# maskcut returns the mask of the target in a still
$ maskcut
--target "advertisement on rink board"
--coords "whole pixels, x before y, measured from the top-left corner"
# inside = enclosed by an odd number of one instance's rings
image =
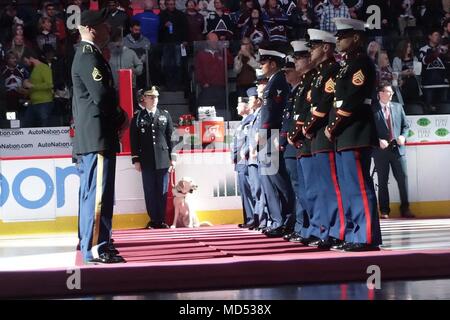
[[[430,116],[424,115],[422,116],[407,116],[407,120],[410,128],[408,133],[407,142],[419,143],[422,142],[435,142],[450,141],[450,115],[436,115]]]
[[[69,134],[69,127],[47,127],[45,128],[31,128],[9,129],[0,129],[0,157],[18,157],[37,156],[60,155],[72,155],[72,143]]]
[[[0,220],[4,222],[50,220],[63,216],[76,216],[78,208],[78,197],[79,179],[77,169],[72,163],[70,157],[72,150],[68,127],[46,128],[0,129]],[[178,179],[184,176],[192,177],[199,186],[196,197],[196,210],[224,210],[241,208],[240,197],[233,165],[229,153],[214,152],[180,154],[177,163],[176,175]],[[408,171],[411,202],[424,201],[437,201],[450,199],[450,181],[444,178],[450,174],[450,168],[446,165],[450,145],[409,146],[407,150]],[[119,156],[117,163],[115,205],[115,212],[120,214],[133,213],[145,213],[145,206],[140,175],[133,167],[129,156]],[[435,116],[407,116],[409,124],[408,142],[450,142],[450,115]],[[225,140],[230,141],[239,122],[235,121],[225,124]],[[39,159],[11,159],[10,157],[51,156],[65,155],[65,158]],[[399,196],[395,186],[389,184],[393,202],[398,201]],[[436,183],[440,186],[437,190]]]

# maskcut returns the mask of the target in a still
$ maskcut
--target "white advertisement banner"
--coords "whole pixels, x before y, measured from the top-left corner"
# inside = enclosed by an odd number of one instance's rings
[[[436,115],[428,116],[424,115],[422,116],[407,116],[407,120],[410,127],[407,139],[408,143],[435,142],[450,141],[450,115]]]
[[[16,157],[37,156],[60,155],[72,155],[72,143],[69,134],[69,127],[49,127],[47,128],[31,128],[9,129],[0,129],[0,157]]]

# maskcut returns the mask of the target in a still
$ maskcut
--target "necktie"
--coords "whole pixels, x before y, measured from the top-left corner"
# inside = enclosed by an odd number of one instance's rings
[[[384,113],[386,122],[389,132],[389,142],[393,140],[393,131],[392,127],[391,116],[390,111],[388,105],[385,105],[384,108]]]

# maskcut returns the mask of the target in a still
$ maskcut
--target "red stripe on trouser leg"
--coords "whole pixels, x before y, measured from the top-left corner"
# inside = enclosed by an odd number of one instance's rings
[[[362,171],[360,151],[354,151],[355,155],[355,159],[357,170],[359,184],[363,202],[364,207],[364,211],[366,219],[366,233],[367,243],[370,244],[372,243],[371,224],[371,216],[368,203],[368,199],[364,181],[364,177]]]
[[[339,215],[340,226],[339,231],[339,238],[340,240],[344,240],[345,234],[345,227],[344,212],[342,198],[337,178],[337,172],[334,152],[329,152],[329,157],[331,172],[331,178],[332,178],[335,191],[337,198],[337,200]]]

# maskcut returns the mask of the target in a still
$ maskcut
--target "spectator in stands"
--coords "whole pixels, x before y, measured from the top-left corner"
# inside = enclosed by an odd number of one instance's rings
[[[349,13],[352,19],[359,19],[360,17],[360,11],[362,8],[364,4],[367,0],[363,1],[364,0],[343,0],[344,4],[348,7]]]
[[[141,31],[144,36],[150,40],[151,44],[157,44],[158,42],[159,31],[160,19],[159,15],[154,13],[154,0],[144,0],[143,5],[144,11],[134,16],[133,15],[133,20],[139,21],[141,26]]]
[[[445,44],[449,43],[450,41],[450,18],[446,18],[448,19],[445,19],[442,26],[443,28],[442,39],[442,43]]]
[[[63,41],[65,40],[66,36],[66,28],[64,20],[63,20],[57,16],[57,11],[54,3],[50,2],[45,7],[45,16],[51,19],[52,27],[52,33],[57,36],[58,40],[62,42]]]
[[[223,50],[220,50],[218,37],[214,32],[210,32],[207,36],[207,46],[196,54],[195,59],[195,72],[196,82],[200,88],[200,92],[198,98],[198,106],[215,106],[218,116],[227,116],[226,120],[230,119],[229,118],[225,111],[226,107],[225,103],[226,91],[226,83],[225,70],[226,66],[224,57]]]
[[[251,13],[254,8],[257,8],[257,4],[256,4],[255,0],[242,0],[241,2],[241,6],[240,10],[236,12],[232,15],[233,21],[236,25],[238,34],[241,34],[243,28],[251,18]]]
[[[447,98],[447,93],[449,86],[449,82],[447,78],[447,73],[444,62],[445,60],[445,56],[448,52],[448,48],[441,46],[441,39],[440,28],[432,28],[428,33],[428,44],[421,48],[419,52],[419,59],[422,63],[421,82],[425,101],[428,106],[430,112],[437,112],[437,105],[442,102]]]
[[[425,6],[425,11],[422,17],[421,22],[421,27],[427,30],[434,28],[440,28],[444,18],[445,18],[445,12],[442,6],[442,0],[428,0],[424,2]]]
[[[52,23],[50,18],[46,17],[41,17],[39,20],[39,27],[40,33],[36,38],[37,47],[42,51],[45,44],[49,44],[50,45],[56,50],[58,50],[58,46],[57,44],[58,40],[55,34],[52,33]]]
[[[251,13],[251,18],[244,27],[242,31],[242,37],[249,38],[256,49],[263,43],[269,42],[269,31],[264,24],[262,19],[260,10],[254,8]]]
[[[292,27],[292,32],[291,39],[304,39],[307,32],[307,29],[311,28],[315,28],[317,24],[316,16],[313,8],[309,4],[309,0],[298,0],[296,6],[293,10],[291,15],[289,15],[289,22]]]
[[[114,83],[115,88],[118,89],[118,71],[121,69],[132,69],[132,79],[133,89],[137,88],[136,87],[136,76],[142,75],[143,69],[143,63],[138,57],[134,51],[130,49],[123,45],[122,36],[120,32],[116,32],[113,36],[109,45],[111,56],[109,62],[111,69],[113,77]]]
[[[140,22],[136,20],[131,20],[130,33],[126,35],[123,39],[123,45],[128,48],[133,50],[141,61],[145,64],[146,58],[146,51],[150,49],[151,45],[150,40],[141,33],[141,26]]]
[[[231,40],[234,34],[235,30],[235,26],[230,16],[226,11],[226,7],[224,5],[224,0],[214,0],[214,11],[211,11],[206,18],[206,29],[207,33],[212,32],[216,33],[220,40]]]
[[[399,88],[399,74],[393,71],[392,66],[391,68],[389,57],[387,52],[381,49],[379,56],[379,61],[377,71],[378,72],[377,77],[377,86],[381,83],[389,83],[392,87],[395,93],[394,100],[399,103],[403,105],[403,100]]]
[[[442,6],[445,13],[445,17],[448,18],[450,18],[450,0],[442,0]]]
[[[254,83],[256,79],[256,69],[261,68],[258,62],[259,58],[255,52],[252,44],[249,38],[243,38],[241,42],[241,47],[237,55],[234,60],[234,70],[237,76],[236,80],[237,92],[237,96],[241,97],[245,96],[248,89],[254,86]]]
[[[199,13],[197,8],[197,4],[195,0],[188,0],[186,3],[186,9],[185,13],[187,22],[187,42],[191,44],[195,41],[200,41],[204,40],[203,32],[205,28],[205,21],[203,16]]]
[[[400,35],[400,36],[404,36],[405,34],[405,29],[409,27],[415,27],[417,23],[416,24],[417,20],[414,14],[414,10],[415,0],[402,0],[398,1],[400,7],[398,19],[398,24]]]
[[[39,60],[38,55],[33,52],[25,53],[23,57],[25,64],[32,69],[32,71],[29,79],[24,80],[23,87],[29,91],[30,100],[31,104],[27,108],[25,113],[24,126],[27,127],[47,127],[51,126],[51,116],[54,108],[53,99],[53,84],[52,71],[48,65]]]
[[[330,0],[330,4],[324,7],[321,17],[320,24],[320,29],[328,32],[335,33],[336,31],[336,26],[332,19],[339,17],[344,18],[350,18],[349,8],[340,0]]]
[[[52,46],[46,43],[43,48],[44,56],[44,62],[51,68],[53,81],[54,103],[54,114],[57,116],[58,120],[56,124],[63,126],[64,125],[68,125],[70,120],[71,112],[69,105],[70,94],[68,86],[68,80],[69,76],[68,69],[69,69],[63,56],[59,56]]]
[[[128,16],[125,11],[121,10],[120,9],[118,0],[108,0],[107,3],[107,7],[109,11],[109,13],[107,21],[108,23],[111,27],[111,33],[114,33],[118,31],[116,30],[121,30],[122,34],[128,33]]]
[[[419,83],[414,72],[414,64],[418,63],[418,59],[414,54],[411,41],[407,40],[403,40],[398,44],[396,51],[396,55],[393,60],[392,70],[399,75],[399,82],[400,90],[404,103],[407,104],[410,102],[418,102],[422,93]]]
[[[287,38],[287,31],[288,17],[284,12],[279,6],[276,0],[266,0],[262,14],[263,21],[269,32],[269,41],[272,43],[276,42],[281,43],[286,43],[288,39]]]
[[[375,65],[378,65],[378,58],[380,50],[380,45],[378,42],[374,41],[373,41],[368,44],[367,53],[370,58],[371,58]]]
[[[167,9],[161,12],[160,17],[160,40],[163,44],[161,65],[163,72],[166,86],[169,91],[176,91],[182,88],[182,74],[181,63],[182,65],[181,47],[186,48],[187,30],[187,22],[185,14],[175,8],[175,0],[167,0],[165,2]]]
[[[11,44],[6,48],[9,50],[13,51],[16,55],[18,59],[21,64],[23,63],[23,56],[24,54],[28,54],[31,52],[32,48],[31,46],[27,46],[24,39],[24,36],[18,34],[12,39]]]
[[[5,87],[5,103],[7,111],[15,111],[18,119],[22,119],[22,113],[23,113],[21,101],[27,97],[27,91],[22,88],[23,82],[29,75],[26,69],[22,66],[18,64],[18,60],[16,55],[13,51],[9,51],[6,53],[5,66],[1,70],[0,74],[3,82],[1,85]]]
[[[23,26],[24,22],[17,16],[17,8],[15,4],[8,4],[4,9],[0,15],[0,42],[4,43],[10,39],[11,39],[11,26],[15,24],[22,24]]]

